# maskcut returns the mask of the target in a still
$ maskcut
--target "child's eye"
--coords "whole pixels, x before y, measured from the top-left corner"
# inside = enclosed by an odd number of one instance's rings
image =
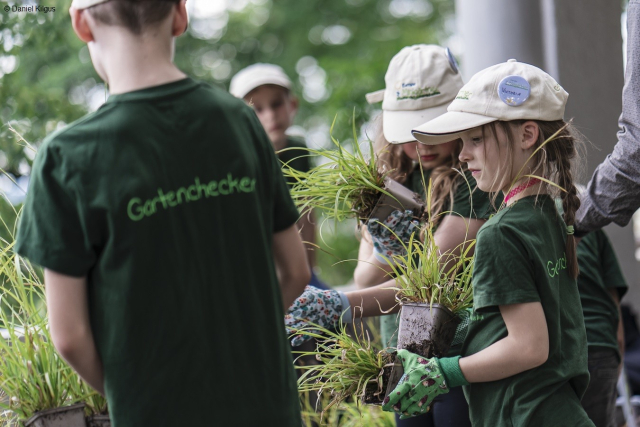
[[[483,138],[479,136],[480,137],[472,137],[471,140],[473,144],[478,144],[482,142]]]

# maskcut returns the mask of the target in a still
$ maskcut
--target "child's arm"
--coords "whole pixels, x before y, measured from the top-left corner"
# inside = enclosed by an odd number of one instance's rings
[[[46,268],[44,275],[47,306],[51,334],[54,345],[60,354],[79,375],[92,387],[100,393],[104,395],[104,384],[102,363],[98,354],[92,334],[89,318],[87,287],[86,277],[79,278],[61,274]]]
[[[298,221],[298,227],[300,230],[300,234],[303,241],[311,243],[311,245],[305,244],[305,251],[309,265],[312,269],[316,264],[316,254],[315,249],[316,237],[315,216],[312,210],[306,214],[302,215]]]
[[[508,336],[477,353],[459,360],[459,366],[464,376],[469,383],[495,381],[509,377],[541,365],[547,360],[549,351],[549,338],[546,320],[542,306],[539,302],[526,303],[500,306],[499,308],[508,331]]]
[[[366,228],[362,226],[362,236],[359,249],[358,260],[354,273],[354,282],[359,289],[368,288],[379,284],[389,279],[389,273],[394,269],[386,262],[383,263],[377,260],[374,254],[373,246],[370,235]]]
[[[303,291],[305,287],[309,282],[311,276],[309,267],[306,256],[306,252],[298,231],[297,225],[295,224],[288,228],[274,234],[272,248],[283,300],[283,306],[285,311]]]

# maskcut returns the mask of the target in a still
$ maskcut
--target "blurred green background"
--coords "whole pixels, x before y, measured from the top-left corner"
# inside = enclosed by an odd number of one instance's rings
[[[329,129],[334,116],[339,118],[333,134],[339,139],[350,142],[353,114],[359,130],[380,107],[367,105],[363,96],[368,92],[384,88],[384,75],[390,60],[403,46],[420,43],[445,43],[453,27],[453,0],[189,0],[190,26],[188,33],[176,40],[176,63],[182,70],[196,78],[226,88],[234,73],[255,62],[268,62],[281,65],[292,79],[301,102],[294,132],[305,136],[309,145],[315,148],[330,148]],[[0,1],[0,167],[17,179],[28,175],[34,154],[21,145],[9,125],[37,148],[47,134],[98,108],[107,96],[105,87],[91,65],[88,49],[73,33],[67,11],[70,0],[25,1]],[[346,284],[351,278],[355,262],[333,263],[357,257],[356,225],[347,222],[334,229],[332,223],[324,226],[319,244],[329,253],[320,252],[318,274],[330,285]],[[38,4],[57,8],[49,13],[4,12],[4,6]],[[0,179],[0,189],[7,189],[8,184]]]

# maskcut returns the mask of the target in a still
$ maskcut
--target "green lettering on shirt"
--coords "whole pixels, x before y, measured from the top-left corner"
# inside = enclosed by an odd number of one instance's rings
[[[563,254],[563,256],[555,261],[547,261],[547,272],[550,277],[554,277],[560,274],[561,271],[566,269],[567,265],[566,260],[566,254]]]
[[[255,191],[256,180],[249,177],[235,178],[229,172],[225,178],[218,181],[213,180],[207,183],[202,183],[198,177],[195,177],[194,184],[179,188],[173,191],[165,191],[159,187],[157,190],[157,196],[143,201],[140,197],[134,197],[130,199],[127,205],[127,215],[133,221],[139,221],[146,217],[149,217],[155,214],[160,210],[167,210],[178,206],[184,203],[200,201],[209,197],[227,196],[236,193],[251,193]]]

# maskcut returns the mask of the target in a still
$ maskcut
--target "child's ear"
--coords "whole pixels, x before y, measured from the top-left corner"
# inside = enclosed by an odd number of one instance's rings
[[[535,146],[538,141],[539,135],[539,128],[536,122],[532,121],[527,121],[522,124],[521,128],[522,146],[521,146],[523,150],[527,150]]]
[[[172,34],[174,37],[178,37],[187,31],[188,27],[188,14],[186,8],[186,0],[181,0],[176,7],[176,11],[174,15],[172,27]]]
[[[71,16],[72,26],[76,34],[83,42],[88,43],[95,40],[94,39],[92,32],[87,19],[88,15],[84,10],[79,10],[73,7],[68,10]]]
[[[293,96],[291,96],[290,103],[291,101],[292,110],[293,114],[297,113],[297,112],[299,105],[299,101],[297,97]]]

